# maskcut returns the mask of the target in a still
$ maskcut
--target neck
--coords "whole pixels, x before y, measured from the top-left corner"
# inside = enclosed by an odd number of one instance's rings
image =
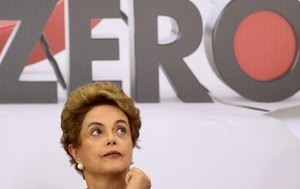
[[[125,180],[126,172],[125,174],[113,175],[101,175],[97,176],[93,175],[85,175],[85,179],[87,184],[88,189],[121,189],[125,188],[126,184],[125,185]]]

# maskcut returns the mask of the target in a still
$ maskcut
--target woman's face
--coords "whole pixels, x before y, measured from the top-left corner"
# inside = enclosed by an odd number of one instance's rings
[[[127,116],[125,115],[123,111],[116,107],[111,105],[101,105],[93,108],[85,115],[80,133],[81,145],[79,148],[71,150],[73,155],[78,163],[82,163],[84,167],[84,173],[97,174],[115,174],[127,171],[132,161],[132,156],[133,146],[131,137],[131,133]]]

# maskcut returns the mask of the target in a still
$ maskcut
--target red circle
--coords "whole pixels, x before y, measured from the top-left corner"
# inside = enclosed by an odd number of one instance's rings
[[[269,11],[258,11],[247,16],[239,25],[234,38],[234,52],[238,62],[244,72],[245,72],[251,77],[260,81],[271,81],[279,78],[286,74],[292,68],[296,55],[297,49],[296,38],[293,29],[286,19],[276,13]]]

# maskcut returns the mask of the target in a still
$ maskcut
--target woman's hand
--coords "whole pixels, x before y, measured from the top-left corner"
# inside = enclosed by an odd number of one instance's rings
[[[126,189],[150,189],[151,187],[151,182],[148,176],[141,170],[137,168],[133,168],[128,171],[128,172],[125,179],[126,179],[126,183],[127,185]]]

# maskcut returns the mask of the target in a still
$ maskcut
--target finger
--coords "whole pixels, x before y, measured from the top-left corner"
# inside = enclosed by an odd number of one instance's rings
[[[140,175],[144,175],[144,173],[139,169],[134,167],[130,169],[127,173],[125,178],[125,182],[128,184],[131,179],[131,178],[135,176],[136,177]]]
[[[129,170],[132,172],[137,174],[141,174],[145,175],[145,174],[142,170],[135,167],[133,167]]]
[[[133,174],[129,171],[131,170],[129,170],[126,175],[125,180],[125,181],[127,185],[131,179],[132,175]]]
[[[140,169],[133,167],[135,168],[133,168],[129,171],[128,172],[126,176],[126,181],[127,185],[131,180],[134,182],[141,182],[148,186],[150,189],[151,185],[151,181],[147,175],[141,170]]]

